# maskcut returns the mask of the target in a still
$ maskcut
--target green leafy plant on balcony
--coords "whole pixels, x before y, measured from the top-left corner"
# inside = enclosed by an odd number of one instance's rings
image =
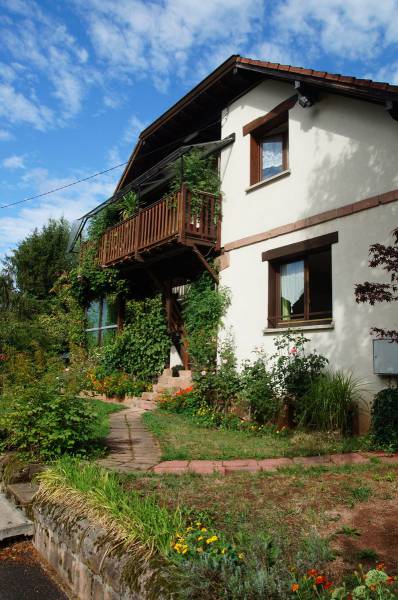
[[[191,211],[194,216],[199,215],[202,207],[204,195],[200,192],[205,192],[213,195],[217,198],[221,196],[221,183],[217,166],[217,160],[215,156],[203,157],[202,151],[194,149],[182,157],[183,163],[183,170],[180,159],[173,164],[174,171],[174,175],[170,185],[170,193],[175,196],[180,190],[183,182],[191,193]],[[218,211],[216,211],[216,218],[218,215]]]

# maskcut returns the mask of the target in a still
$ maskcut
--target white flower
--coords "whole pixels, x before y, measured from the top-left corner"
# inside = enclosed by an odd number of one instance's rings
[[[205,376],[206,374],[206,370],[202,370],[201,373],[202,376]]]

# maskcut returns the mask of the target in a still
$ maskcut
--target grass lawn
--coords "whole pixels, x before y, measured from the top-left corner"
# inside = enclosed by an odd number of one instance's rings
[[[109,415],[113,413],[124,409],[126,407],[122,405],[106,402],[96,399],[89,399],[90,403],[94,408],[97,414],[96,425],[93,433],[92,440],[100,440],[106,437],[110,431],[109,420]]]
[[[198,460],[251,458],[256,459],[280,457],[306,456],[355,451],[360,449],[364,442],[362,438],[343,438],[332,433],[299,432],[279,435],[275,433],[251,434],[244,432],[207,428],[197,425],[188,416],[158,410],[153,412],[148,412],[143,415],[143,419],[146,425],[159,440],[162,451],[162,460]]]
[[[119,476],[124,489],[138,491],[145,497],[155,497],[160,506],[173,510],[179,504],[188,520],[198,519],[234,543],[247,557],[247,571],[243,577],[241,572],[233,583],[237,590],[229,595],[218,595],[216,586],[211,598],[280,598],[291,597],[277,585],[290,580],[292,565],[302,573],[311,568],[321,569],[335,583],[362,564],[365,569],[374,568],[377,561],[384,561],[389,574],[398,574],[398,538],[396,534],[398,485],[398,466],[381,464],[375,460],[372,464],[359,466],[304,469],[297,467],[272,474],[266,473],[255,474],[240,472],[229,476],[163,475],[140,473]],[[205,585],[202,580],[194,579],[186,585]],[[191,591],[187,598],[201,598],[200,593]],[[268,586],[268,593],[260,593],[261,585]]]

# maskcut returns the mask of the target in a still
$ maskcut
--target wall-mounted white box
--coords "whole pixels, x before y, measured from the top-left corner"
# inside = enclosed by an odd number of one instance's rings
[[[384,375],[398,375],[398,343],[392,342],[388,340],[373,340],[373,369],[375,374]]]

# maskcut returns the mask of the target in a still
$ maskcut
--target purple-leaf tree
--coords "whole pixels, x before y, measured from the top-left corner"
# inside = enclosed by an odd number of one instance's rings
[[[368,303],[372,305],[379,302],[398,302],[398,228],[392,232],[394,240],[393,245],[386,246],[382,244],[374,244],[370,246],[369,251],[370,258],[368,263],[371,268],[380,267],[388,273],[390,279],[390,283],[377,283],[365,282],[362,284],[356,284],[355,291],[356,301],[359,303]],[[370,331],[381,339],[390,339],[398,344],[398,330],[390,330],[373,327]]]

